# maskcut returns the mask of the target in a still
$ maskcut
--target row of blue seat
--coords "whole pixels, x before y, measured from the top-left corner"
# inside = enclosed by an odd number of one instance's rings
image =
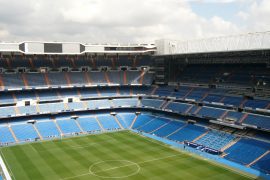
[[[225,105],[238,107],[242,105],[243,107],[255,109],[257,108],[266,109],[270,109],[270,101],[261,99],[247,100],[245,101],[242,97],[236,96],[227,96],[229,95],[224,96],[225,90],[219,89],[200,88],[198,87],[194,88],[190,87],[180,86],[179,88],[169,87],[162,87],[158,88],[155,92],[155,95],[164,96],[169,96],[179,98],[192,99],[198,102],[211,103],[213,102],[218,103],[222,103]]]
[[[58,86],[56,87],[70,85],[76,86],[91,85],[99,85],[118,84],[125,85],[132,84],[136,84],[140,85],[143,84],[147,85],[151,85],[153,80],[153,73],[143,73],[140,71],[113,71],[111,72],[65,72],[67,73],[53,72],[44,74],[40,73],[11,74],[0,74],[2,81],[2,89],[25,88],[30,87],[34,88],[39,87]]]
[[[131,113],[121,113],[116,116],[119,118],[119,124],[113,116],[107,114],[103,114],[95,116],[83,116],[77,117],[79,118],[75,120],[67,117],[62,118],[55,121],[48,119],[39,119],[34,125],[26,122],[18,123],[12,123],[9,125],[0,125],[0,143],[14,143],[16,140],[12,133],[16,136],[17,140],[21,142],[24,141],[32,141],[38,138],[49,139],[55,137],[59,137],[62,135],[66,135],[75,133],[90,132],[94,131],[111,130],[119,129],[123,128],[127,128],[131,125],[131,121],[134,119],[135,115]],[[129,119],[126,121],[126,117]],[[41,135],[41,137],[38,136]]]
[[[102,66],[106,66],[114,68],[116,67],[123,66],[137,67],[144,66],[150,66],[154,63],[150,56],[146,55],[138,56],[134,56],[130,55],[130,56],[125,55],[117,56],[106,56],[108,57],[100,56],[91,57],[79,56],[67,56],[69,57],[62,56],[49,58],[41,55],[32,56],[28,56],[24,57],[16,55],[12,57],[8,56],[1,57],[0,63],[0,67],[8,69],[12,68],[23,67],[33,68],[48,67],[52,68],[65,67],[75,68],[84,67],[90,67],[94,68]]]

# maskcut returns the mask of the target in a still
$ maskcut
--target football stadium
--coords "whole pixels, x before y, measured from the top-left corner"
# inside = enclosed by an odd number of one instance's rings
[[[151,44],[90,44],[67,42],[40,42],[28,41],[17,43],[0,43],[0,146],[1,179],[11,180],[38,179],[58,180],[83,179],[241,179],[270,179],[270,86],[270,31],[197,40],[183,41],[158,40]]]

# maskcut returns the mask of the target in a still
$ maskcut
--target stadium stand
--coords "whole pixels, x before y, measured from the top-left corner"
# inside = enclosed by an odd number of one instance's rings
[[[2,54],[0,62],[0,145],[5,146],[11,144],[59,138],[66,136],[97,133],[127,129],[146,133],[182,144],[186,141],[191,142],[220,151],[220,157],[261,171],[269,174],[270,144],[270,94],[269,90],[270,78],[269,64],[263,63],[247,63],[238,61],[238,59],[249,61],[250,57],[245,57],[245,53],[233,54],[218,54],[211,59],[212,53],[205,55],[199,54],[179,55],[179,59],[168,57],[151,56],[151,53],[114,53],[75,55],[32,55]],[[264,58],[259,55],[257,59]],[[259,54],[268,55],[261,52]]]
[[[253,161],[262,155],[267,151],[268,151],[270,147],[270,143],[265,142],[256,140],[254,139],[248,139],[244,138],[242,139],[232,146],[225,151],[228,154],[224,157],[227,159],[246,165],[250,164]]]

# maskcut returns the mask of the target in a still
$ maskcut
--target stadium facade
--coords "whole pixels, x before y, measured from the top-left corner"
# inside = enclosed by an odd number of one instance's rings
[[[226,164],[267,179],[270,171],[270,32],[262,32],[231,36],[188,41],[164,40],[158,40],[153,44],[91,44],[67,42],[34,42],[28,41],[16,43],[0,43],[0,144],[5,147],[27,142],[47,140],[79,135],[124,130],[131,130],[182,148],[187,147],[190,151]],[[5,178],[9,179],[10,175],[4,163],[0,161]]]

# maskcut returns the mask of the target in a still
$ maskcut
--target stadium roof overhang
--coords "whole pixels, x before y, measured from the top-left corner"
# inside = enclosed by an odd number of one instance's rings
[[[86,44],[74,42],[42,42],[26,41],[28,42],[10,43],[6,43],[4,42],[0,43],[0,52],[14,53],[33,54],[43,54],[76,55],[90,53],[113,54],[129,54],[134,53],[138,54],[149,53],[154,53],[156,50],[156,46],[152,44]]]
[[[195,40],[186,41],[172,40],[167,40],[163,39],[161,40],[157,40],[155,43],[157,47],[156,56],[173,55],[178,55],[201,54],[228,53],[226,54],[233,53],[244,52],[265,51],[270,50],[270,31],[267,32],[263,32],[251,33],[239,35],[227,36],[210,38]]]

